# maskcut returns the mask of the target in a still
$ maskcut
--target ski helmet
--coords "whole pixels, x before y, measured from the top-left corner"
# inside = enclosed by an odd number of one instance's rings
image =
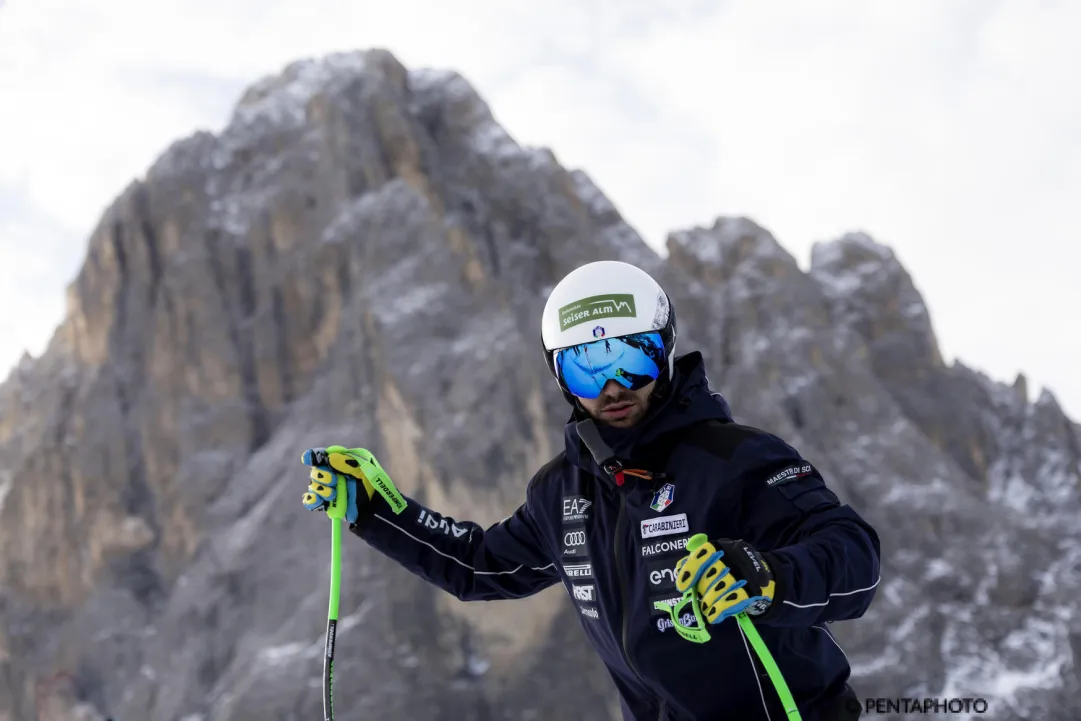
[[[566,400],[577,409],[581,408],[561,375],[557,362],[557,356],[560,350],[589,343],[646,333],[658,333],[664,347],[653,397],[662,397],[666,394],[673,374],[673,355],[677,333],[674,307],[662,287],[647,273],[634,265],[617,261],[598,261],[583,265],[566,275],[554,288],[547,299],[542,316],[542,341],[547,366],[555,378]]]

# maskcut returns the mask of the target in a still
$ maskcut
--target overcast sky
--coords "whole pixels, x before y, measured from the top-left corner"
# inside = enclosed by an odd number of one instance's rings
[[[772,2],[749,0],[555,0],[531,4],[492,0],[237,0],[0,0],[0,379],[26,348],[39,354],[64,312],[64,289],[82,261],[86,239],[106,205],[171,142],[198,129],[221,130],[244,87],[298,58],[360,48],[387,47],[409,66],[454,68],[475,84],[512,135],[525,144],[550,146],[564,165],[586,169],[653,246],[662,248],[666,232],[726,215],[748,215],[772,231],[806,268],[812,243],[858,229],[893,247],[925,294],[944,352],[1007,382],[1024,370],[1034,394],[1047,385],[1076,419],[1081,417],[1081,252],[1077,228],[1081,193],[1081,62],[1081,2],[1030,0],[951,0]]]

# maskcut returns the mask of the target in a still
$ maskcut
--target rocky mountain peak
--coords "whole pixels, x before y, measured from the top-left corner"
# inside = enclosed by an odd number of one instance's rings
[[[388,52],[375,50],[299,62],[249,88],[221,134],[199,133],[172,144],[143,178],[122,191],[90,236],[85,264],[69,289],[67,314],[44,356],[21,363],[0,391],[0,721],[35,717],[35,688],[53,678],[48,703],[59,719],[237,719],[316,714],[326,602],[325,525],[299,508],[305,475],[297,462],[298,449],[340,441],[374,450],[403,490],[457,518],[494,523],[520,503],[530,475],[558,451],[567,410],[537,350],[540,312],[549,289],[569,270],[593,259],[623,259],[656,274],[679,309],[679,352],[702,350],[714,390],[724,393],[738,418],[790,439],[881,532],[885,556],[879,596],[865,620],[833,625],[863,696],[987,695],[999,719],[1078,718],[1078,578],[1079,431],[1047,392],[1030,404],[1024,376],[1007,386],[940,355],[925,302],[892,251],[859,233],[816,247],[808,274],[766,229],[743,217],[671,233],[666,260],[651,251],[584,171],[564,169],[550,150],[522,147],[510,137],[467,81],[453,72],[407,69]],[[337,668],[344,707],[356,718],[552,719],[618,717],[609,679],[578,632],[576,615],[559,587],[513,603],[467,605],[438,594],[358,542],[348,545]]]
[[[926,304],[910,276],[890,248],[876,242],[865,232],[847,234],[835,241],[815,244],[812,250],[810,274],[820,285],[833,306],[836,322],[850,327],[866,340],[880,363],[889,363],[892,367],[880,369],[890,373],[896,373],[907,367],[915,373],[944,366]]]

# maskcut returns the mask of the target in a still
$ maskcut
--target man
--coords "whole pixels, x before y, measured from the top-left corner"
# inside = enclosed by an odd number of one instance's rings
[[[785,716],[776,691],[734,616],[746,611],[773,656],[805,721],[834,721],[858,717],[858,702],[848,685],[849,664],[825,624],[860,617],[871,603],[879,578],[879,540],[874,530],[829,490],[817,470],[774,434],[734,423],[726,401],[709,388],[700,352],[674,358],[676,319],[670,299],[652,277],[632,265],[607,261],[587,264],[570,273],[553,289],[542,315],[542,337],[546,361],[573,413],[565,429],[565,449],[531,478],[524,503],[510,516],[488,528],[448,518],[407,498],[407,511],[398,514],[374,489],[364,472],[386,486],[390,478],[368,451],[335,447],[305,452],[313,480],[304,500],[308,509],[324,509],[343,482],[349,485],[351,531],[409,570],[463,600],[517,599],[563,582],[587,636],[603,660],[619,692],[626,721],[783,720]],[[710,639],[694,644],[677,634],[674,623],[696,628],[692,613],[676,620],[665,609],[693,585],[698,591]],[[688,539],[700,532],[715,540],[688,553]]]

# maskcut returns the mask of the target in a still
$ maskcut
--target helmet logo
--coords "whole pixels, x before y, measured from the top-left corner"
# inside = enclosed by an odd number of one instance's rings
[[[594,338],[603,338],[605,335],[605,329],[601,326],[597,325],[592,331]]]
[[[582,299],[559,308],[558,313],[561,331],[565,331],[579,324],[602,317],[637,317],[633,294],[613,294],[593,296]]]

